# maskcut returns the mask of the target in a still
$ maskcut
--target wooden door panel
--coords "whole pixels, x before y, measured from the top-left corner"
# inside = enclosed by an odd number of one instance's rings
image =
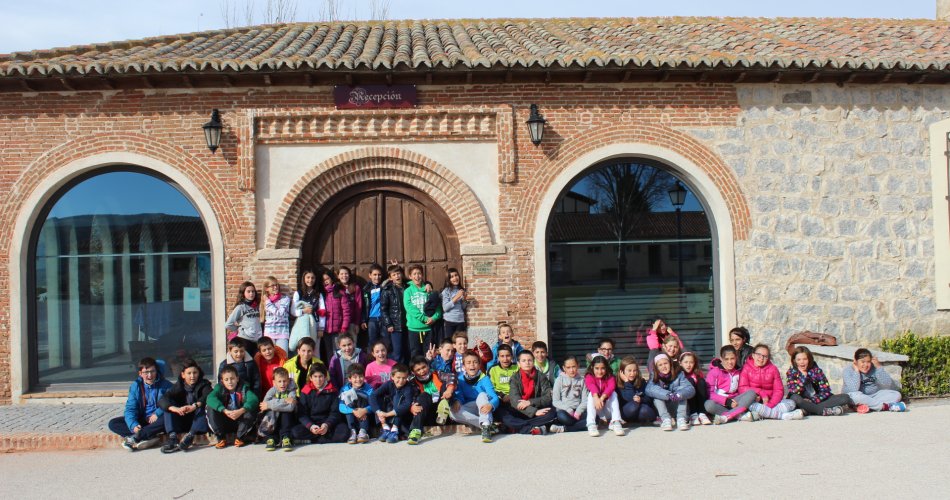
[[[406,263],[424,263],[426,259],[424,229],[425,231],[425,214],[420,206],[414,203],[404,202],[403,209],[404,227],[408,229],[403,232],[403,238],[405,251]]]
[[[342,212],[334,231],[333,261],[340,265],[350,265],[355,264],[356,260],[355,243],[355,224],[356,216],[355,211],[351,205]]]
[[[402,200],[392,196],[386,196],[385,199],[383,215],[384,220],[381,225],[384,242],[384,254],[381,261],[395,260],[399,262],[405,262],[405,255],[403,241],[403,236],[404,232]]]
[[[425,220],[425,259],[429,262],[445,262],[447,255],[445,245],[444,236],[434,221],[430,216],[426,215]]]
[[[378,235],[377,226],[377,210],[378,196],[371,196],[359,201],[355,210],[354,224],[356,255],[355,263],[362,267],[367,267],[378,259],[377,239]]]

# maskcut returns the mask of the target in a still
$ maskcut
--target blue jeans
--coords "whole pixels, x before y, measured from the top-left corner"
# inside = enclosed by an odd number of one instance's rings
[[[373,346],[377,341],[382,340],[387,346],[387,352],[391,351],[391,344],[388,338],[384,338],[383,333],[384,329],[382,324],[380,318],[376,317],[377,318],[369,318],[367,322],[368,332],[368,351],[371,355]]]
[[[644,400],[639,403],[631,401],[624,404],[621,408],[622,419],[631,424],[637,423],[641,424],[652,423],[655,419],[657,415],[655,408]]]
[[[556,414],[557,422],[560,425],[564,427],[566,432],[577,432],[586,430],[586,420],[582,414],[580,419],[575,419],[573,415],[563,410],[557,410]]]
[[[207,419],[204,407],[200,407],[196,412],[181,416],[171,412],[165,412],[164,417],[164,429],[167,434],[178,434],[186,432],[193,434],[204,434],[208,432],[208,428]]]
[[[158,418],[156,421],[150,424],[140,422],[141,428],[135,439],[146,440],[154,437],[164,432],[164,422],[162,418]],[[123,437],[127,437],[134,436],[132,430],[128,428],[124,417],[117,417],[110,420],[107,427],[113,432]]]
[[[396,330],[390,333],[385,331],[384,335],[389,337],[392,348],[389,352],[389,358],[401,363],[405,363],[408,362],[406,351],[406,332]]]
[[[368,413],[364,419],[362,420],[357,419],[354,414],[348,412],[345,416],[348,424],[348,428],[352,431],[356,431],[361,430],[368,432],[373,415]]]

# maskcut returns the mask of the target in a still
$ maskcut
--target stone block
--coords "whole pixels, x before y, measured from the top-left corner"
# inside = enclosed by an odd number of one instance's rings
[[[801,218],[801,230],[803,235],[807,237],[815,237],[827,234],[827,228],[823,219],[810,215],[806,215]],[[828,198],[822,199],[822,205],[826,202]],[[829,203],[835,203],[833,200]]]
[[[827,239],[816,239],[812,244],[813,251],[815,255],[820,257],[837,258],[843,257],[845,252],[845,247],[843,242],[839,240]]]

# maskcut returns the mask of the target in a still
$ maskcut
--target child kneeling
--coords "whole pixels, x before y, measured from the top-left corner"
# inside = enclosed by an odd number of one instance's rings
[[[239,448],[249,441],[258,413],[259,399],[247,383],[240,380],[237,369],[232,365],[225,365],[219,372],[220,382],[216,385],[208,396],[207,401],[208,422],[211,431],[217,438],[216,448],[221,449],[227,446],[227,434],[235,434],[234,445]]]

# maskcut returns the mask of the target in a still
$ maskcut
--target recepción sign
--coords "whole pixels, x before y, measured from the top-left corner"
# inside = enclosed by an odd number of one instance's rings
[[[416,85],[366,85],[364,86],[335,86],[333,90],[335,105],[337,109],[377,109],[412,108],[417,105]]]

